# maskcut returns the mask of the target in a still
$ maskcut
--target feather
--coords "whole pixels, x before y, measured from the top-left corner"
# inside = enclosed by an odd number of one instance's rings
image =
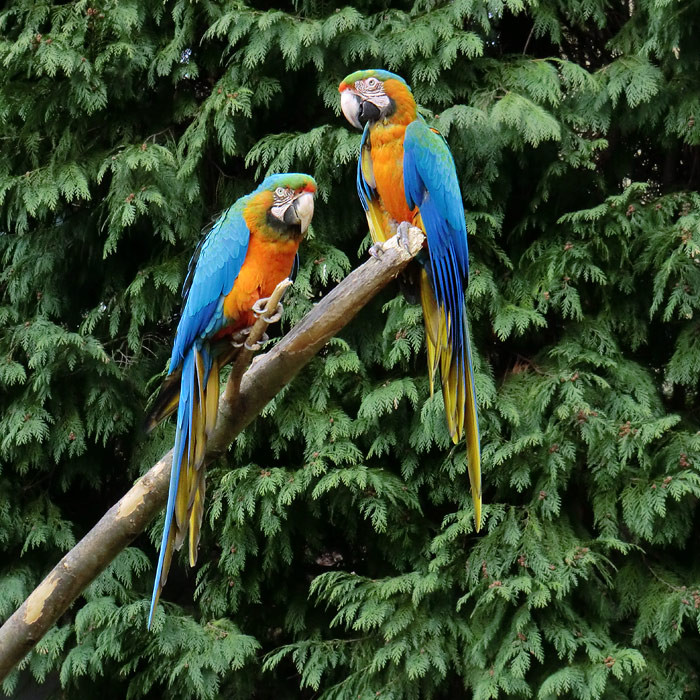
[[[374,242],[383,241],[394,233],[395,224],[406,221],[420,227],[426,234],[428,256],[420,261],[424,267],[419,281],[421,302],[424,314],[431,396],[434,390],[434,373],[439,366],[448,427],[455,444],[466,434],[468,465],[477,531],[481,524],[481,477],[479,437],[473,371],[464,304],[464,294],[468,278],[468,254],[465,215],[454,161],[446,141],[417,114],[415,101],[408,85],[397,75],[380,69],[353,72],[341,82],[339,89],[347,105],[353,104],[348,89],[358,95],[357,99],[372,102],[380,115],[373,121],[370,116],[364,127],[357,169],[357,188]],[[374,97],[363,94],[357,83],[372,77],[382,82],[381,94],[390,98],[391,109],[382,111],[383,107]],[[343,110],[351,123],[358,125],[359,121],[344,106]]]
[[[196,547],[199,541],[198,532],[203,510],[205,428],[206,424],[207,398],[205,388],[211,375],[218,375],[218,370],[212,371],[213,362],[201,341],[186,356],[181,369],[181,382],[175,442],[164,529],[149,619],[149,628],[162,588],[165,584],[173,552],[182,546],[189,525],[196,520],[197,530],[195,538],[190,538],[190,561],[196,561]],[[211,392],[218,398],[218,382],[215,390]]]
[[[371,145],[368,137],[369,133],[369,125],[367,125],[363,132],[357,169],[357,188],[366,216],[371,237],[374,243],[386,241],[392,234],[388,225],[386,216],[380,202],[373,171],[371,152]]]
[[[147,433],[152,431],[157,425],[175,412],[179,402],[181,373],[179,369],[174,373],[168,375],[161,386],[157,397],[154,404],[148,414],[145,421],[144,428]]]
[[[219,377],[219,360],[215,358],[208,378],[205,392],[206,396],[206,411],[205,430],[207,438],[211,435],[216,424],[218,409]]]
[[[233,359],[237,352],[223,335],[246,323],[257,295],[266,295],[290,272],[300,239],[295,236],[299,226],[289,225],[289,241],[282,243],[277,229],[268,240],[260,233],[265,227],[276,187],[284,186],[301,193],[302,198],[316,191],[316,184],[310,176],[295,173],[268,177],[254,193],[240,199],[217,219],[191,259],[183,291],[184,305],[171,354],[169,372],[147,423],[150,429],[177,409],[176,432],[164,526],[148,622],[150,629],[158,600],[166,581],[174,550],[180,549],[189,531],[189,560],[192,567],[196,563],[205,499],[205,465],[206,443],[216,424],[218,407],[220,367]],[[226,300],[244,300],[244,306],[231,305],[236,314],[227,311]],[[251,239],[255,237],[258,253],[251,253]],[[267,264],[276,256],[281,267]]]
[[[183,363],[180,396],[178,410],[175,441],[172,460],[170,482],[165,515],[165,521],[161,546],[156,572],[152,599],[147,627],[151,626],[156,605],[163,587],[166,581],[172,556],[173,548],[177,548],[178,518],[182,514],[176,514],[176,510],[182,510],[182,489],[179,488],[183,470],[183,461],[189,452],[187,431],[192,408],[191,403],[191,387],[194,370],[194,355],[191,351],[185,358]]]
[[[441,315],[436,302],[431,283],[429,280],[427,270],[421,270],[420,285],[420,296],[423,312],[426,331],[426,344],[427,348],[430,388],[430,395],[434,395],[434,376],[438,366],[437,359],[439,355],[438,348],[440,344],[440,323]]]
[[[469,336],[464,305],[464,290],[468,277],[468,255],[464,211],[453,159],[445,140],[420,118],[409,124],[405,131],[403,171],[405,197],[410,207],[418,207],[420,214],[418,222],[426,233],[430,262],[421,281],[421,298],[426,322],[429,370],[431,374],[431,392],[433,388],[432,374],[439,363],[447,422],[452,439],[456,444],[466,433],[468,466],[477,532],[481,525],[481,473],[479,436],[474,379]]]
[[[197,487],[190,514],[189,531],[189,558],[190,566],[194,567],[196,565],[198,549],[200,540],[201,524],[203,519],[204,509],[204,502],[206,490],[205,481],[205,470],[199,470]]]
[[[184,291],[185,302],[171,355],[169,373],[146,425],[152,427],[177,409],[177,421],[165,522],[148,622],[150,628],[157,603],[166,580],[173,552],[182,546],[189,526],[195,523],[195,533],[189,537],[189,561],[195,561],[204,501],[204,459],[207,435],[215,425],[218,402],[219,366],[211,351],[209,339],[229,322],[223,315],[223,299],[231,290],[245,260],[250,234],[242,214],[248,198],[242,198],[216,221],[205,239],[199,244],[191,263]]]

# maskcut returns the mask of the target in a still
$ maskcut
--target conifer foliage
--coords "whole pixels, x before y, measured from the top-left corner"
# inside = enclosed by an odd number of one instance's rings
[[[144,438],[139,425],[168,358],[187,261],[206,222],[269,171],[302,170],[315,175],[322,194],[282,329],[287,329],[365,254],[369,236],[353,182],[359,139],[339,114],[338,83],[351,69],[374,67],[391,69],[409,80],[427,119],[445,135],[454,153],[467,211],[471,258],[468,298],[480,405],[485,487],[484,533],[474,534],[464,450],[451,446],[439,395],[429,398],[420,308],[395,287],[382,294],[284,390],[211,471],[199,567],[191,572],[178,556],[151,634],[144,627],[162,519],[111,564],[2,686],[7,695],[32,682],[65,688],[66,697],[407,698],[679,698],[700,695],[697,673],[700,577],[697,564],[700,422],[696,408],[700,364],[700,122],[700,13],[696,3],[644,0],[610,3],[599,0],[440,0],[282,3],[181,0],[9,0],[0,16],[0,620],[10,615],[53,564],[172,442],[172,425]]]

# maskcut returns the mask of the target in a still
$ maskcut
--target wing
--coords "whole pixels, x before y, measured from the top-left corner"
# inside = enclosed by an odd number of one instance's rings
[[[177,409],[177,423],[164,528],[148,621],[149,630],[161,591],[166,582],[173,552],[182,545],[188,528],[190,533],[189,549],[191,566],[195,562],[202,516],[205,488],[203,463],[207,438],[216,423],[219,385],[219,361],[211,356],[208,339],[227,323],[223,311],[224,298],[232,289],[242,267],[248,248],[250,234],[242,214],[243,204],[240,200],[216,221],[193,255],[183,290],[185,301],[172,352],[169,374],[173,379],[164,383],[165,393],[156,406],[159,411],[152,419],[153,423]]]
[[[385,241],[392,235],[387,230],[386,219],[381,206],[373,172],[371,148],[369,137],[369,122],[365,127],[363,132],[357,168],[357,187],[360,200],[365,211],[371,236],[374,242]]]
[[[248,248],[250,233],[242,214],[243,207],[240,199],[236,204],[221,215],[214,224],[193,255],[183,290],[185,300],[172,351],[169,373],[174,372],[181,364],[184,357],[197,337],[211,337],[227,323],[223,313],[223,299],[231,290],[243,264]]]
[[[466,283],[468,275],[468,256],[466,226],[462,199],[453,158],[446,142],[439,132],[430,128],[421,118],[407,126],[404,141],[404,186],[406,199],[410,208],[418,206],[423,220],[427,227],[428,245],[433,260],[433,250],[441,260],[448,256],[453,259],[460,278]]]
[[[146,419],[145,429],[150,432],[155,426],[174,412],[177,408],[180,397],[181,378],[180,372],[184,358],[198,336],[211,336],[226,323],[223,313],[223,298],[232,288],[242,266],[247,251],[250,234],[237,202],[205,229],[206,233],[199,243],[190,261],[182,293],[184,301],[182,313],[174,341],[168,374]]]
[[[430,263],[421,281],[421,295],[428,334],[428,353],[431,375],[439,364],[446,412],[450,433],[456,443],[466,431],[469,472],[475,511],[476,529],[480,528],[481,492],[480,452],[475,390],[470,345],[464,305],[464,291],[468,278],[468,254],[465,216],[454,161],[447,144],[438,132],[428,127],[421,118],[408,125],[405,133],[403,170],[405,195],[409,208],[419,207],[421,225],[426,233]]]

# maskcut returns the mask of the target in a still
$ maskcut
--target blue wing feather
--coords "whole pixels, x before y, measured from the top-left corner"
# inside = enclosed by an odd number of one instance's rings
[[[423,219],[430,218],[438,227],[428,232],[428,249],[435,243],[437,251],[452,250],[465,282],[468,274],[468,254],[465,217],[455,164],[448,146],[443,137],[428,127],[423,118],[418,118],[407,127],[404,140],[404,185],[406,200],[411,208],[418,206]],[[433,241],[429,240],[432,233]]]
[[[460,375],[463,382],[467,381],[467,372],[472,386],[471,398],[476,406],[473,385],[473,371],[464,306],[464,293],[468,278],[468,253],[465,215],[454,160],[447,144],[441,135],[429,127],[421,117],[406,128],[403,145],[404,149],[403,171],[405,196],[410,208],[418,207],[426,234],[430,261],[429,276],[438,304],[446,309],[450,319],[450,342],[453,354],[460,364]],[[475,413],[474,420],[478,438],[478,420]]]
[[[185,302],[174,343],[170,363],[169,374],[178,368],[197,337],[214,335],[225,323],[222,300],[230,292],[243,264],[248,248],[250,233],[242,214],[245,197],[222,214],[213,226],[193,258],[186,286]]]
[[[369,139],[369,122],[365,128],[362,136],[360,152],[358,160],[356,181],[359,197],[365,212],[372,240],[376,243],[386,241],[394,232],[388,227],[385,213],[382,206],[374,177],[371,150],[371,143]]]
[[[364,175],[362,168],[363,153],[368,144],[369,130],[369,121],[365,126],[362,136],[360,148],[360,154],[357,165],[357,174],[356,178],[359,197],[365,212],[369,211],[370,201],[378,199],[378,194],[375,188],[367,180]]]
[[[189,458],[188,452],[194,433],[194,410],[199,401],[202,387],[206,386],[213,361],[206,341],[225,325],[223,310],[224,297],[231,291],[243,264],[248,248],[250,233],[241,212],[247,200],[244,197],[218,219],[193,255],[183,292],[185,301],[174,343],[170,364],[169,374],[181,366],[180,394],[168,497],[165,513],[165,521],[148,622],[150,629],[160,591],[163,584],[162,578],[167,569],[166,558],[172,551],[171,537],[182,468]],[[204,374],[195,386],[196,367],[195,350],[201,355],[204,366]],[[185,523],[178,523],[181,529],[185,527]]]
[[[463,354],[465,327],[462,320],[464,291],[468,275],[468,259],[465,216],[454,161],[446,143],[440,135],[428,127],[424,120],[418,119],[407,127],[404,140],[404,187],[406,200],[411,208],[418,207],[426,231],[433,287],[439,304],[446,306],[452,320],[452,344],[459,357]]]

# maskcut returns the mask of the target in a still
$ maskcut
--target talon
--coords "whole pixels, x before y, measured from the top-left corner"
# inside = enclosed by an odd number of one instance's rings
[[[241,348],[245,343],[245,339],[250,333],[253,327],[248,327],[240,330],[236,332],[236,334],[231,337],[231,345],[235,348]]]
[[[283,305],[279,302],[273,314],[269,316],[264,315],[267,304],[269,301],[269,297],[260,299],[253,305],[252,310],[256,317],[261,318],[268,324],[275,323],[281,319],[283,312]]]
[[[398,237],[398,242],[401,247],[405,250],[410,253],[410,242],[409,233],[411,226],[410,222],[404,221],[398,225],[397,231]]]
[[[283,307],[282,303],[278,303],[277,307],[274,313],[270,316],[264,316],[262,317],[265,322],[269,324],[274,323],[280,320],[282,316],[283,312]]]
[[[384,253],[384,246],[383,242],[379,241],[371,246],[368,251],[370,256],[380,261]]]
[[[259,340],[256,342],[251,344],[246,340],[242,345],[248,350],[252,352],[256,352],[261,349],[263,343],[267,342],[270,339],[267,333],[263,333]]]
[[[267,304],[269,300],[269,296],[264,298],[260,298],[252,305],[252,310],[256,317],[260,317],[264,312]]]

